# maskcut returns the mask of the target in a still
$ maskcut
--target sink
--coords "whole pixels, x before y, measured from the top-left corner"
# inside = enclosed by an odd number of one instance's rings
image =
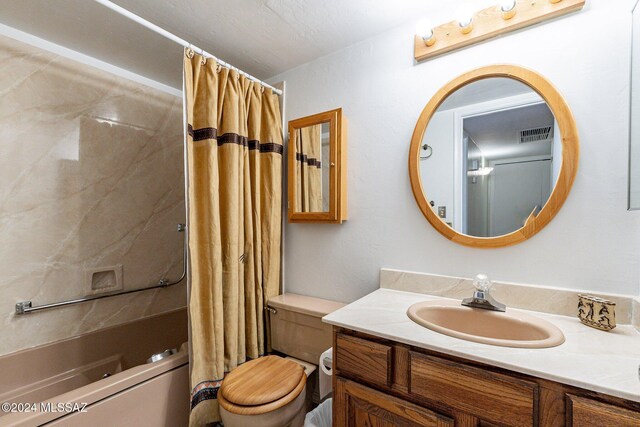
[[[551,323],[542,319],[519,311],[509,310],[502,312],[493,311],[462,306],[459,301],[449,300],[433,300],[414,304],[406,311],[409,318],[420,325],[437,332],[450,336],[470,341],[498,346],[522,348],[546,348],[558,346],[565,341],[564,335],[561,330]]]

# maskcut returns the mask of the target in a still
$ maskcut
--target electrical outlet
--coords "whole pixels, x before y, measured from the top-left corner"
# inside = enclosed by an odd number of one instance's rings
[[[438,216],[441,218],[446,218],[446,206],[439,206],[438,209]]]

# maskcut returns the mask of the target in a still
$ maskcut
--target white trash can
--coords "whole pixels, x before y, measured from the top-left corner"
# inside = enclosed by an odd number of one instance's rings
[[[332,398],[329,398],[322,403],[313,410],[306,415],[304,423],[304,427],[332,427]]]

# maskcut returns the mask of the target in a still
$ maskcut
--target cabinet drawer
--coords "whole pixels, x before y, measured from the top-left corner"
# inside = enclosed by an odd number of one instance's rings
[[[335,361],[338,374],[352,376],[383,386],[391,386],[392,347],[387,345],[382,344],[351,336],[338,333],[336,337]]]
[[[415,395],[436,402],[442,402],[454,409],[474,415],[483,420],[500,424],[514,426],[532,426],[537,424],[537,399],[538,393],[537,384],[431,356],[411,351],[410,372],[410,392]]]
[[[609,426],[624,427],[636,427],[640,425],[640,413],[629,410],[612,405],[599,402],[589,399],[571,395],[567,395],[567,413],[570,420],[569,425],[575,427]]]

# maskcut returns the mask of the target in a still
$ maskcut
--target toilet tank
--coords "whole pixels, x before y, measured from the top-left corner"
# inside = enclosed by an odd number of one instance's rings
[[[289,293],[270,298],[268,303],[270,315],[271,347],[275,350],[295,358],[317,365],[321,353],[332,346],[332,326],[321,321],[322,317],[344,306],[345,304],[333,301]]]

